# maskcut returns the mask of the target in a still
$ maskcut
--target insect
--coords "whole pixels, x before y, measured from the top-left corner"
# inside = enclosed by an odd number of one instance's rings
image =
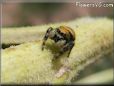
[[[49,27],[47,30],[43,39],[42,48],[43,51],[44,49],[45,43],[47,40],[49,38],[53,40],[54,40],[55,43],[62,42],[63,44],[59,52],[56,56],[57,57],[63,54],[64,52],[69,51],[67,57],[69,57],[71,51],[75,43],[74,40],[75,42],[75,32],[73,31],[74,30],[67,26],[60,26],[56,28]]]

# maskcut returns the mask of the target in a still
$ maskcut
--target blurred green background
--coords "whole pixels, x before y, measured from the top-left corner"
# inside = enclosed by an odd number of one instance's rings
[[[107,17],[113,19],[113,8],[102,8],[104,7],[98,8],[95,7],[87,8],[76,7],[75,3],[4,3],[2,8],[2,26],[5,27],[13,27],[30,26],[39,25],[52,23],[56,23],[65,21],[69,21],[73,20],[77,18],[89,16],[94,17]],[[85,70],[80,72],[78,78],[76,79],[75,78],[71,81],[74,82],[75,82],[75,80],[79,80],[91,74],[93,74],[100,71],[114,67],[113,66],[113,55],[107,55],[106,58],[97,60],[95,63],[85,68]],[[113,80],[109,82],[109,83],[113,83]]]

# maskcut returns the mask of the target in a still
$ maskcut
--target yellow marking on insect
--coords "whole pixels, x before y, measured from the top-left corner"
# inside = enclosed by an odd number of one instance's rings
[[[60,26],[60,29],[59,29],[62,33],[66,34],[70,34],[68,33],[70,32],[74,38],[75,40],[75,32],[73,31],[74,30],[69,27],[65,26]]]

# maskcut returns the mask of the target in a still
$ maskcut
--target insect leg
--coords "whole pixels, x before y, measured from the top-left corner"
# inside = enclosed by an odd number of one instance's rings
[[[69,49],[68,45],[69,47],[69,43],[66,42],[62,48],[61,48],[59,53],[58,54],[57,53],[55,57],[58,57],[68,50]]]
[[[60,55],[69,50],[67,58],[68,56],[69,58],[69,56],[74,45],[74,42],[68,42],[70,43],[66,43],[60,51],[59,54]]]
[[[68,58],[74,45],[74,42],[70,42],[69,45],[69,49],[68,56],[67,56]]]
[[[54,28],[51,27],[49,28],[48,29],[43,39],[42,48],[43,51],[44,49],[45,43],[47,40],[49,36],[50,31]]]

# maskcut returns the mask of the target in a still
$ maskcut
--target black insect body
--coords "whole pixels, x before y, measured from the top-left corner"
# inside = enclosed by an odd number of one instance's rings
[[[62,54],[67,51],[69,51],[68,54],[68,58],[69,56],[71,51],[75,43],[74,40],[75,42],[75,32],[69,27],[65,26],[61,26],[59,27],[54,29],[51,27],[48,28],[43,40],[42,47],[42,51],[44,49],[45,43],[48,38],[49,38],[55,41],[55,43],[62,42],[63,44],[63,46],[61,48],[59,53],[55,55],[57,56],[56,57],[60,56]]]

